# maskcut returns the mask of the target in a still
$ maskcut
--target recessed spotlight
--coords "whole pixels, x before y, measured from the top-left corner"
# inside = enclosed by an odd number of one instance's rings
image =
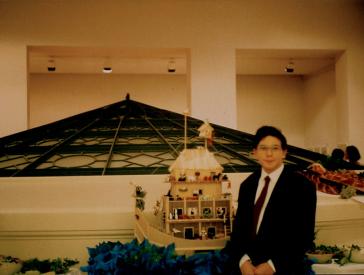
[[[175,73],[176,71],[176,64],[174,60],[175,59],[170,59],[168,63],[168,68],[167,66],[168,70],[168,73]]]
[[[103,73],[111,73],[112,72],[112,68],[110,67],[104,67],[103,69]]]
[[[48,61],[48,65],[47,68],[48,72],[52,72],[56,71],[55,61],[52,59]]]
[[[294,63],[291,61],[290,61],[285,68],[285,72],[289,73],[293,73],[295,69],[294,67]]]

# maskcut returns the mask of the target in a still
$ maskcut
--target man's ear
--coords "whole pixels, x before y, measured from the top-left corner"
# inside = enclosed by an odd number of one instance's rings
[[[286,150],[288,149],[284,149],[283,152],[283,159],[285,159],[288,151]]]

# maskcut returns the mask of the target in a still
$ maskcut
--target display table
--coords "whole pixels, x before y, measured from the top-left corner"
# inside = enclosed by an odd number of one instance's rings
[[[364,274],[364,264],[352,263],[348,263],[342,266],[339,265],[335,263],[331,263],[329,264],[314,264],[313,263],[312,268],[316,274]]]

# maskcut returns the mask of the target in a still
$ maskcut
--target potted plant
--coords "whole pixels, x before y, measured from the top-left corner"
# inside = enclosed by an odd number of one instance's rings
[[[352,247],[346,248],[345,247],[344,253],[348,260],[349,261],[355,263],[364,263],[364,248],[354,244],[350,246]]]
[[[331,263],[331,261],[335,255],[342,253],[342,249],[341,249],[335,245],[335,246],[326,245],[322,244],[318,245],[315,244],[314,248],[307,252],[307,257],[315,263],[323,264],[324,263]]]

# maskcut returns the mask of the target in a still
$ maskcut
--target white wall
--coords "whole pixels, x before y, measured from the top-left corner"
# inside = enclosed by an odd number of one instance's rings
[[[343,144],[347,144],[349,139],[349,113],[350,111],[348,101],[348,91],[348,66],[347,57],[348,53],[345,52],[340,56],[338,58],[335,65],[335,76],[336,98],[336,111],[337,127],[336,136],[338,140],[338,143]]]
[[[237,78],[237,99],[238,129],[242,131],[254,134],[258,127],[265,125],[272,125],[280,128],[287,138],[289,144],[304,147],[304,114],[305,106],[303,103],[303,82],[301,77],[281,76],[243,76],[239,75]]]
[[[27,129],[28,110],[27,101],[27,66],[26,49],[23,44],[12,41],[2,41],[2,34],[0,37],[0,108],[1,112],[0,121],[0,137]],[[0,13],[1,11],[1,2],[0,4]]]
[[[29,101],[30,119],[29,123],[30,127],[38,126],[90,110],[123,100],[128,92],[130,95],[131,99],[175,112],[182,113],[187,107],[186,76],[180,75],[128,75],[72,74],[31,74],[29,84]]]
[[[364,100],[364,66],[362,65],[364,61],[364,54],[356,55],[352,52],[349,52],[348,57],[348,70],[347,74],[348,82],[348,91],[351,91],[348,94],[348,110],[350,110],[348,113],[348,126],[349,130],[347,143],[350,145],[352,144],[358,146],[362,157],[360,161],[364,165],[364,118],[364,112],[363,104]],[[362,25],[364,29],[364,16],[362,16],[362,21]],[[355,46],[364,48],[359,43]],[[364,14],[364,8],[362,10],[362,15]],[[364,36],[361,36],[362,40],[364,40]]]
[[[156,201],[168,192],[169,184],[165,182],[166,175],[155,175],[139,176],[132,175],[128,176],[104,176],[60,177],[6,178],[0,178],[0,254],[16,256],[25,259],[36,257],[43,259],[60,257],[77,258],[84,266],[88,261],[87,247],[95,247],[98,243],[106,241],[116,241],[127,242],[134,238],[133,230],[134,226],[134,186],[130,184],[141,185],[147,193],[145,197],[146,205],[146,211],[152,211]],[[324,194],[319,192],[316,225],[319,232],[317,241],[332,244],[364,244],[362,229],[364,225],[364,209],[362,204],[351,200],[343,200],[335,196]],[[232,182],[231,193],[236,201],[240,184],[250,173],[227,174]]]
[[[336,100],[335,73],[333,69],[307,78],[304,82],[304,93],[305,117],[305,125],[304,129],[305,137],[305,148],[319,148],[324,149],[325,147],[329,155],[334,147],[335,149],[339,143],[336,135],[337,127],[337,122],[336,111],[337,113]]]
[[[236,129],[237,125],[236,104],[235,66],[235,48],[217,48],[211,45],[209,48],[200,48],[192,50],[191,65],[191,115],[202,120],[208,120],[213,123]]]
[[[342,93],[346,95],[348,106],[343,122],[347,127],[344,143],[355,143],[364,152],[364,127],[361,126],[363,114],[360,102],[364,102],[363,58],[364,38],[364,2],[352,0],[332,0],[328,6],[326,1],[317,1],[283,0],[278,2],[273,0],[257,1],[172,1],[158,0],[154,1],[142,0],[137,2],[112,0],[106,2],[94,0],[88,2],[87,8],[82,0],[67,1],[14,0],[0,2],[1,21],[0,28],[0,95],[0,110],[6,110],[6,116],[0,116],[0,137],[22,130],[27,128],[27,99],[26,46],[33,45],[144,48],[181,48],[190,49],[192,54],[190,91],[192,101],[191,106],[197,106],[202,103],[200,99],[205,98],[210,109],[204,107],[202,116],[224,125],[233,126],[236,120],[236,108],[240,108],[234,101],[235,73],[233,76],[235,58],[231,52],[236,49],[339,49],[347,52],[346,76],[338,73],[337,78],[343,77]],[[208,88],[208,93],[204,98],[204,87]],[[218,108],[223,110],[216,120]],[[294,133],[293,140],[297,140]]]

